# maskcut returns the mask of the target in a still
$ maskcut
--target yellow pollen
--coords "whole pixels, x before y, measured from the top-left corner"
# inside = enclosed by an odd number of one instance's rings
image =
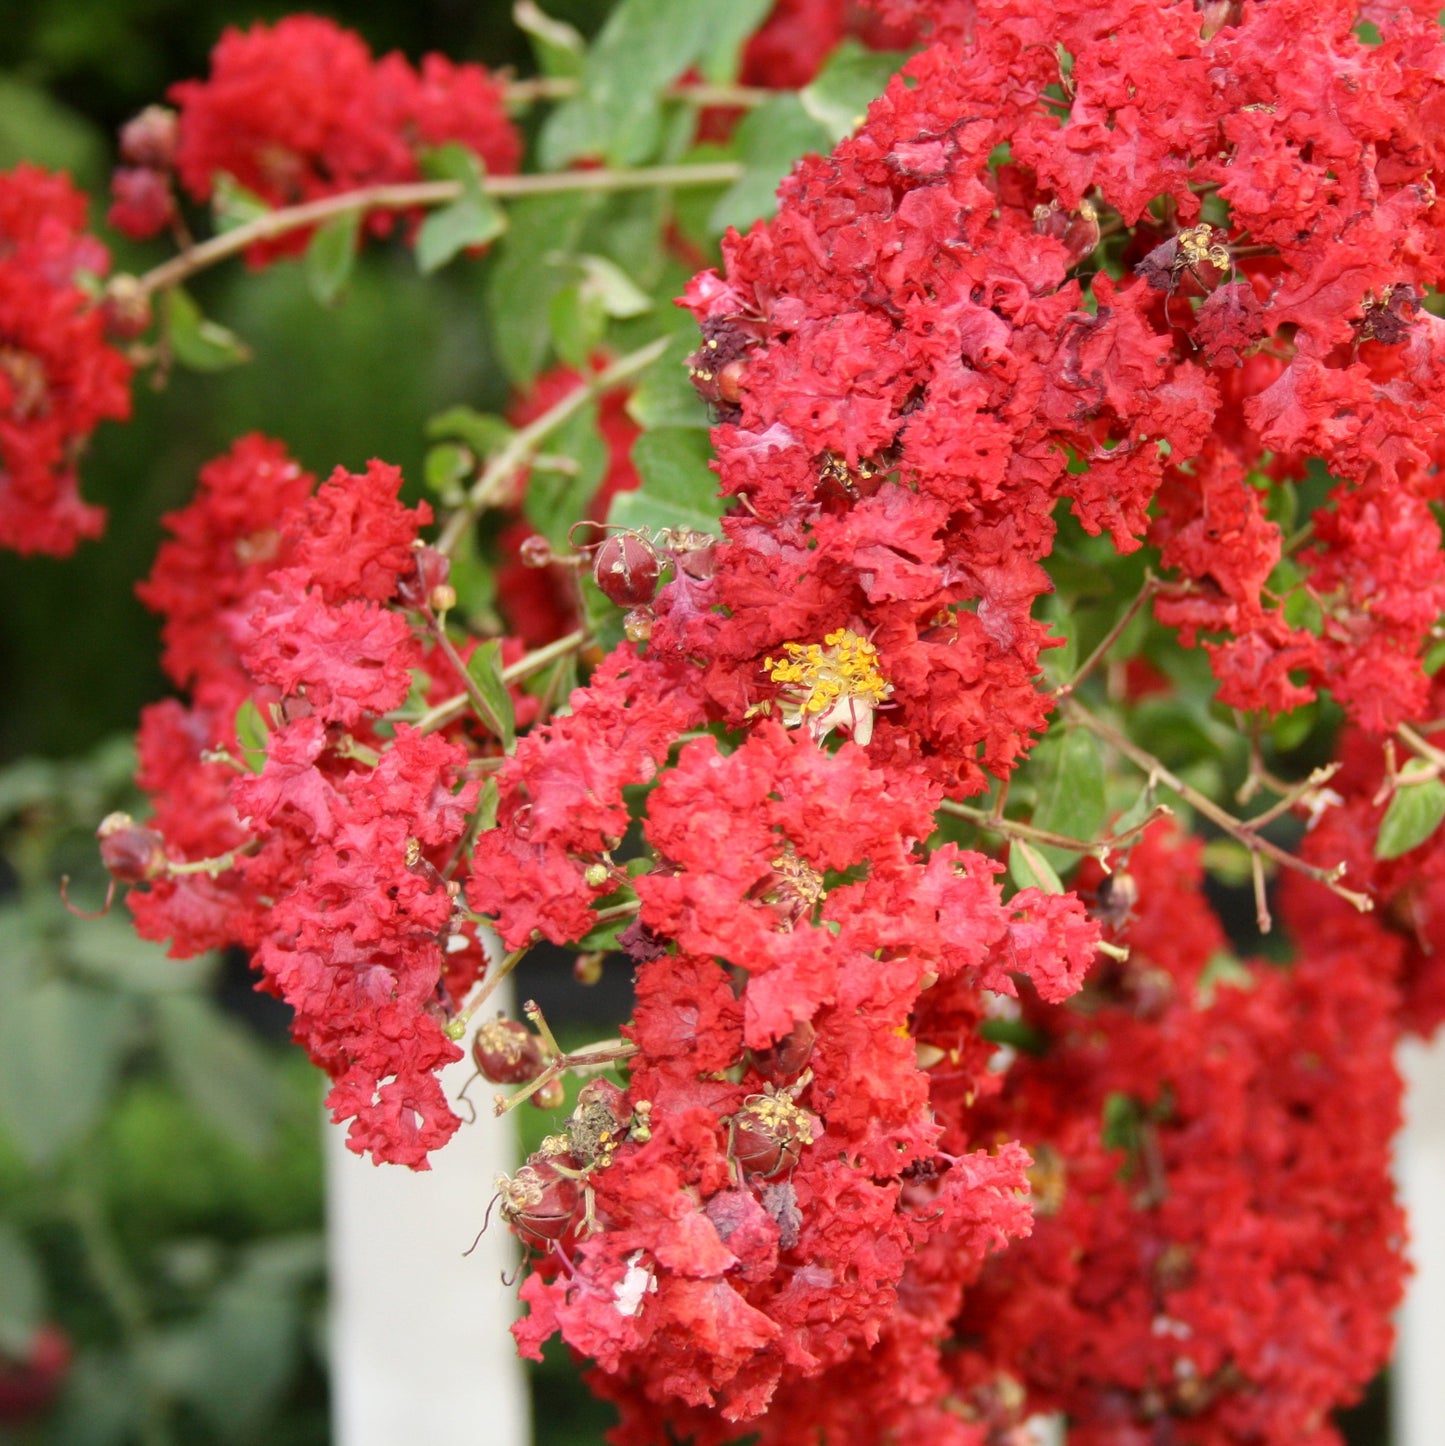
[[[813,735],[820,738],[840,724],[849,728],[856,742],[866,744],[871,737],[873,712],[892,693],[892,686],[877,669],[877,651],[871,642],[845,627],[827,634],[822,644],[785,643],[783,659],[766,658],[763,665],[771,679],[785,690],[781,702],[785,722],[792,726],[806,721]]]

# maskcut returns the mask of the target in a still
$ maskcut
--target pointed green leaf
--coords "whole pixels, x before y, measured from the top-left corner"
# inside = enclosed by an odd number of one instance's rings
[[[642,479],[639,489],[615,496],[607,520],[614,525],[651,531],[664,527],[716,533],[721,510],[717,480],[709,465],[711,454],[707,432],[685,427],[663,427],[641,434],[633,445],[632,459]]]
[[[496,414],[480,412],[466,405],[456,405],[430,418],[426,427],[426,435],[431,440],[454,439],[462,442],[479,457],[488,457],[501,450],[515,435],[515,429],[502,417]]]
[[[585,368],[606,332],[607,314],[602,297],[583,282],[579,281],[566,286],[553,297],[548,308],[548,326],[556,352],[563,361],[576,368]]]
[[[1445,783],[1431,777],[1419,783],[1402,783],[1396,790],[1382,820],[1374,851],[1376,859],[1387,860],[1397,858],[1420,845],[1433,835],[1445,817]],[[1430,766],[1419,760],[1413,760],[1401,770],[1402,780],[1424,773]]]
[[[0,1126],[33,1165],[43,1168],[54,1163],[97,1122],[112,1092],[135,1018],[130,1002],[114,994],[54,979],[34,987],[9,989],[0,1003]]]
[[[1021,888],[1035,887],[1049,893],[1063,893],[1063,885],[1054,869],[1039,849],[1019,839],[1015,839],[1010,842],[1009,855],[1009,872],[1015,883]]]
[[[230,1021],[208,1000],[192,993],[161,996],[155,1002],[155,1020],[159,1044],[168,1068],[180,1091],[206,1120],[237,1144],[257,1155],[266,1152],[273,1142],[280,1106],[275,1073],[265,1051],[243,1028]]]
[[[710,17],[710,30],[705,49],[700,57],[700,67],[705,78],[711,82],[726,83],[737,79],[742,51],[747,42],[760,27],[773,7],[774,0],[729,0],[728,4],[716,4]]]
[[[1035,827],[1089,843],[1102,832],[1107,813],[1104,764],[1099,744],[1091,732],[1079,727],[1067,727],[1050,733],[1029,760],[1029,771],[1036,781],[1036,804],[1032,822]],[[1077,861],[1078,853],[1042,844],[1039,850],[1057,870],[1067,868]]]
[[[476,648],[467,663],[467,672],[491,715],[485,721],[497,734],[507,752],[511,752],[515,744],[515,718],[511,697],[502,678],[501,643],[499,639],[489,639]]]
[[[238,742],[242,755],[241,760],[251,772],[260,774],[264,768],[270,737],[270,731],[255,702],[249,698],[242,702],[237,711],[234,724]]]
[[[13,1359],[24,1359],[35,1330],[43,1323],[46,1303],[44,1279],[39,1262],[24,1236],[8,1222],[0,1220],[0,1354]]]
[[[416,237],[415,251],[418,268],[424,275],[436,271],[466,248],[488,244],[502,234],[507,226],[507,214],[483,189],[484,172],[479,156],[461,143],[451,142],[427,154],[422,167],[431,178],[456,180],[462,190],[457,200],[431,213],[421,225]]]
[[[745,231],[755,219],[771,217],[777,210],[776,189],[805,152],[827,153],[834,145],[828,128],[806,111],[797,96],[785,94],[753,110],[740,124],[735,139],[746,171],[718,201],[710,218],[713,229],[720,233],[730,225]]]
[[[223,172],[216,175],[212,197],[212,215],[218,232],[233,230],[269,214],[273,208],[261,197],[228,174]]]
[[[177,361],[194,371],[213,372],[225,370],[251,360],[250,348],[231,330],[204,317],[194,300],[178,286],[166,292],[163,307],[163,332]]]
[[[905,52],[871,51],[850,38],[840,44],[816,78],[799,93],[802,106],[810,116],[824,126],[835,143],[852,134],[865,117],[869,104],[883,93],[889,80],[908,58]]]
[[[626,403],[627,414],[645,431],[669,427],[705,429],[709,426],[708,410],[688,375],[686,358],[697,346],[696,332],[690,335],[677,337],[658,361],[648,369]]]
[[[546,77],[573,79],[581,75],[587,48],[583,37],[574,27],[545,13],[533,0],[517,0],[512,13],[513,22],[529,37],[539,72]]]
[[[359,208],[336,216],[315,230],[305,252],[305,273],[308,286],[313,296],[324,306],[333,306],[347,286],[354,269],[358,248],[362,215]]]

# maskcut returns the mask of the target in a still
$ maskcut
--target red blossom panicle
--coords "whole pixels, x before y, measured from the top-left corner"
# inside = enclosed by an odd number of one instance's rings
[[[0,544],[26,554],[69,555],[80,541],[100,536],[105,512],[80,500],[76,467],[92,432],[102,420],[125,420],[129,415],[131,365],[107,340],[105,313],[95,294],[110,264],[105,247],[85,233],[86,201],[66,177],[23,164],[0,175]]]
[[[648,1127],[589,1171],[594,1213],[567,1250],[566,1268],[535,1273],[522,1290],[533,1312],[517,1331],[529,1354],[553,1331],[597,1362],[625,1413],[620,1440],[638,1440],[660,1416],[689,1425],[698,1406],[764,1428],[766,1441],[783,1442],[815,1388],[889,1339],[937,1367],[951,1313],[987,1255],[1028,1229],[1023,1149],[971,1136],[963,1119],[945,1152],[930,1068],[946,1060],[944,1100],[960,1103],[959,1074],[978,1088],[991,1051],[976,1035],[986,991],[1014,992],[1024,977],[1052,1000],[1077,990],[1100,934],[1077,900],[1025,890],[1004,903],[989,860],[947,846],[926,859],[920,850],[940,794],[921,772],[886,773],[852,743],[827,753],[801,732],[762,722],[729,754],[707,738],[686,744],[650,794],[645,831],[658,863],[636,879],[644,962],[639,967],[628,1100]],[[915,1037],[934,990],[949,992],[960,1045],[949,1055]],[[722,1440],[716,1419],[701,1439]]]
[[[652,781],[680,732],[702,721],[694,670],[639,657],[624,645],[599,666],[587,687],[572,694],[571,712],[529,733],[497,776],[499,792],[497,827],[479,837],[466,897],[475,910],[492,916],[507,947],[516,948],[539,934],[559,943],[582,938],[595,922],[594,904],[618,886],[609,852],[619,846],[630,822],[623,788]]]
[[[1086,1446],[1155,1439],[1161,1419],[1206,1446],[1282,1446],[1310,1438],[1332,1408],[1353,1399],[1388,1356],[1403,1277],[1403,1224],[1390,1181],[1390,1139],[1399,1122],[1399,1080],[1392,1061],[1394,996],[1389,955],[1303,926],[1297,964],[1244,967],[1230,960],[1199,892],[1198,851],[1156,828],[1129,863],[1139,890],[1134,917],[1116,931],[1131,952],[1126,965],[1096,975],[1075,1007],[1027,1016],[1038,1033],[1037,1053],[1018,1056],[989,1115],[1030,1144],[1037,1219],[1032,1237],[989,1264],[956,1325],[962,1339],[980,1343],[953,1358],[960,1395],[982,1396],[1010,1381],[1016,1415],[1062,1409]]]
[[[397,53],[375,61],[363,38],[318,15],[292,15],[270,25],[227,30],[213,52],[210,76],[172,86],[169,97],[179,109],[173,162],[182,188],[196,201],[210,201],[219,176],[228,176],[273,206],[287,206],[369,186],[417,181],[423,150],[456,141],[472,149],[490,172],[512,172],[520,161],[520,139],[506,117],[499,86],[482,67],[426,56],[419,71]],[[121,171],[116,221],[134,221],[137,234],[152,234],[163,219],[157,207],[135,207],[137,184],[129,171]],[[309,232],[302,230],[250,251],[250,260],[260,262],[304,249]],[[373,229],[385,233],[393,222],[381,214],[372,220]]]
[[[162,544],[149,578],[136,591],[148,608],[162,615],[163,667],[174,684],[190,693],[196,704],[228,718],[255,686],[236,654],[236,638],[253,599],[279,561],[282,548],[280,522],[310,496],[316,480],[289,457],[282,443],[252,433],[238,440],[227,454],[202,467],[197,490],[190,503],[162,519],[172,537]]]
[[[450,661],[420,646],[409,611],[446,571],[418,545],[417,531],[431,513],[399,502],[400,472],[376,461],[361,475],[339,469],[317,490],[278,444],[252,435],[205,469],[197,498],[167,520],[172,533],[141,596],[166,616],[167,669],[196,699],[190,708],[171,700],[148,709],[142,722],[140,783],[152,795],[161,859],[129,897],[142,934],[170,940],[174,955],[239,942],[252,950],[265,987],[293,1006],[293,1034],[335,1082],[328,1103],[336,1119],[352,1119],[351,1148],[419,1168],[457,1126],[435,1073],[461,1054],[443,1030],[473,980],[482,957],[475,930],[456,913],[465,862],[455,856],[479,787],[462,773],[469,756],[460,722],[446,736],[378,722],[409,697],[416,669],[428,690],[454,696],[462,686]]]

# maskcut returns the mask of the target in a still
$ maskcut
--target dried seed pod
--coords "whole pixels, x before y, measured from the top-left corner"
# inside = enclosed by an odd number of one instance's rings
[[[803,1020],[795,1024],[791,1031],[766,1049],[752,1051],[752,1064],[765,1079],[776,1085],[781,1085],[795,1078],[807,1066],[812,1055],[816,1033],[811,1021]]]

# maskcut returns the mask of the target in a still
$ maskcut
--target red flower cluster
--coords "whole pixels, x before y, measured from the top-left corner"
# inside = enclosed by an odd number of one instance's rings
[[[172,533],[141,596],[165,617],[166,668],[195,701],[161,703],[145,711],[140,732],[141,784],[152,794],[166,861],[130,899],[142,935],[171,941],[177,955],[238,941],[253,949],[267,987],[295,1009],[293,1034],[336,1082],[328,1101],[336,1119],[352,1118],[351,1147],[416,1167],[457,1128],[434,1073],[461,1053],[443,1031],[448,1009],[471,985],[482,956],[473,930],[456,915],[457,884],[448,882],[477,788],[462,779],[469,752],[457,740],[380,720],[408,700],[417,668],[448,694],[461,686],[448,661],[422,646],[407,612],[421,607],[416,529],[431,516],[424,503],[414,512],[397,502],[398,470],[375,461],[359,476],[339,470],[318,490],[277,443],[252,435],[204,470],[197,499],[167,520]],[[241,704],[270,723],[263,760],[235,726]]]
[[[173,167],[182,187],[196,201],[210,200],[219,176],[229,176],[273,206],[286,206],[368,186],[419,180],[419,153],[455,141],[473,150],[491,172],[512,173],[519,162],[522,142],[504,112],[500,88],[484,68],[428,53],[418,70],[397,52],[375,60],[362,38],[321,16],[293,15],[267,26],[227,30],[213,52],[210,77],[173,86],[169,95],[180,111],[166,144],[151,144],[159,119],[123,138],[124,167],[116,175],[112,224],[138,238],[156,234],[173,214],[169,178]],[[304,249],[309,233],[298,230],[249,254],[257,262]],[[392,224],[390,216],[378,213],[369,222],[382,233]]]
[[[76,464],[92,432],[102,420],[123,420],[130,414],[130,364],[106,339],[105,315],[95,293],[110,263],[105,247],[84,232],[86,201],[67,179],[24,164],[0,176],[0,544],[21,551],[67,556],[81,540],[101,535],[104,511],[80,500]]]

